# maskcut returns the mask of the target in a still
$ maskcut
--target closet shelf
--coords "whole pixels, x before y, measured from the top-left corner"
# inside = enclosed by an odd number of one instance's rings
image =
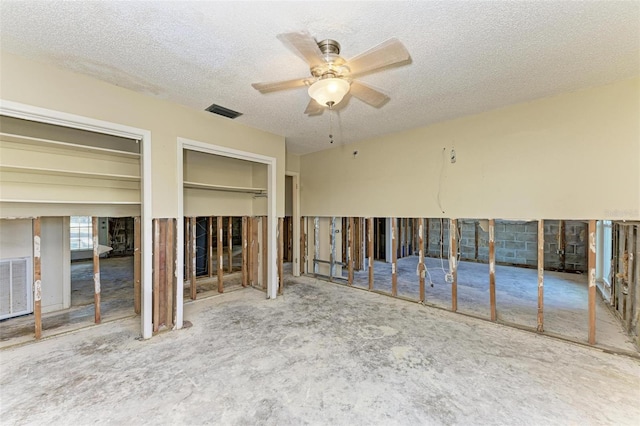
[[[184,188],[209,190],[231,192],[243,193],[254,194],[266,194],[267,192],[266,188],[243,187],[209,184],[194,182],[190,182],[186,181],[182,183]]]
[[[11,142],[18,142],[24,144],[39,146],[49,145],[72,149],[76,151],[93,152],[104,153],[102,154],[129,158],[135,158],[139,159],[141,156],[139,153],[123,151],[80,144],[33,137],[3,132],[0,132],[0,136],[4,141]]]
[[[104,173],[85,172],[79,171],[32,167],[5,165],[0,165],[0,171],[5,172],[10,172],[25,173],[45,175],[62,176],[83,178],[112,180],[129,181],[141,181],[139,176]]]

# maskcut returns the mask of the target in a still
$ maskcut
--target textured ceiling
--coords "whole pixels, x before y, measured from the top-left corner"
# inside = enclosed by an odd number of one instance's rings
[[[529,100],[606,83],[640,74],[640,2],[573,2],[569,1],[529,2],[459,2],[455,1],[361,2],[149,2],[127,1],[118,2],[0,1],[1,46],[4,50],[99,78],[110,83],[201,110],[213,103],[244,113],[236,121],[286,137],[288,151],[301,154],[329,148],[329,114],[308,117],[303,113],[309,99],[304,87],[262,95],[251,87],[251,83],[292,79],[309,75],[308,66],[276,39],[276,34],[306,30],[317,39],[331,38],[340,42],[346,60],[394,36],[403,42],[412,56],[411,64],[362,77],[362,81],[391,96],[391,101],[378,110],[353,98],[343,101],[333,118],[335,146]]]

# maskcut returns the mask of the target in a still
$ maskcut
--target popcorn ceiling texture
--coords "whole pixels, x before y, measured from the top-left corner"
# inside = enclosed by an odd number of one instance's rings
[[[31,2],[3,1],[0,5],[1,49],[88,75],[122,87],[201,110],[214,102],[245,114],[236,121],[286,137],[288,151],[302,154],[547,96],[603,84],[637,75],[640,68],[640,3],[636,2],[350,2],[331,3],[311,2]],[[350,58],[394,36],[401,40],[411,54],[412,64],[365,76],[361,80],[391,96],[391,101],[378,110],[350,97],[341,103],[334,117],[334,145],[329,144],[329,114],[307,118],[303,113],[309,98],[304,88],[262,95],[251,87],[251,83],[291,79],[309,75],[308,66],[277,41],[276,34],[306,30],[318,39],[331,38],[341,42],[343,58]]]

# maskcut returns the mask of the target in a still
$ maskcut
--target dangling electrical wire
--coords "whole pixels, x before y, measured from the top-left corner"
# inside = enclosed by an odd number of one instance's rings
[[[442,207],[440,195],[441,195],[442,183],[444,169],[445,163],[445,154],[446,148],[443,148],[442,153],[442,160],[440,172],[438,182],[437,201],[440,211],[444,214],[445,212]]]

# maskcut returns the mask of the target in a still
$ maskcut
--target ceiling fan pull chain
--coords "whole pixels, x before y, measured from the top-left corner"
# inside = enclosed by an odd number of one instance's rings
[[[333,114],[332,103],[330,103],[329,106],[329,112],[330,124],[330,128],[329,139],[331,144],[333,144],[333,135],[332,120]]]

